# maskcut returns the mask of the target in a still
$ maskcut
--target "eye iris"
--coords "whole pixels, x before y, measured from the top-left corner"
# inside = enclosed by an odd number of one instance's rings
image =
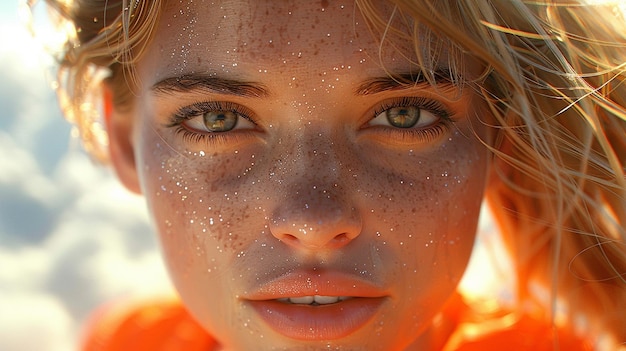
[[[420,108],[413,106],[405,106],[401,107],[397,107],[386,110],[386,115],[389,122],[392,126],[400,128],[409,128],[414,126],[419,121],[420,117]]]
[[[212,111],[204,114],[204,122],[208,130],[212,132],[224,132],[232,130],[235,126],[237,122],[237,114],[231,111]]]

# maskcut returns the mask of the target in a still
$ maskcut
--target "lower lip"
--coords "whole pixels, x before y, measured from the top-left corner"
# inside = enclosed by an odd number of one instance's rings
[[[284,303],[273,300],[249,301],[251,305],[273,330],[287,337],[299,340],[334,340],[348,336],[362,327],[371,320],[386,300],[382,298],[354,298],[333,304],[313,306]]]

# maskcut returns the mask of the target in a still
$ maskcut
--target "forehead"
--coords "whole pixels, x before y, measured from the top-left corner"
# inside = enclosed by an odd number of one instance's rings
[[[384,61],[385,65],[405,70],[415,62],[414,51],[407,43],[386,43],[387,50],[383,50],[384,57],[379,57],[379,45],[353,1],[208,1],[196,0],[192,2],[184,1],[170,1],[161,16],[154,43],[148,52],[157,58],[158,65],[151,71],[161,78],[174,70],[181,74],[190,73],[201,68],[219,73],[229,73],[235,75],[239,72],[282,73],[275,71],[287,66],[290,70],[312,72],[344,69],[348,66],[361,65],[362,70],[378,70],[384,73],[380,63]],[[391,10],[380,4],[382,15],[389,17]]]

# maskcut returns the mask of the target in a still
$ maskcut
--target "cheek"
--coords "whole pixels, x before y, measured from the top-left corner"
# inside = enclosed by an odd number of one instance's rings
[[[159,236],[162,251],[170,276],[180,295],[197,319],[203,321],[207,329],[218,335],[223,334],[225,326],[220,316],[235,315],[229,302],[238,293],[246,264],[252,255],[248,254],[248,249],[269,236],[265,224],[265,210],[258,205],[262,197],[260,189],[254,187],[255,181],[245,176],[254,166],[253,154],[243,152],[217,155],[182,153],[164,145],[159,137],[148,131],[144,137],[139,162],[144,165],[140,175],[144,193]],[[218,304],[213,301],[225,301]],[[255,278],[245,276],[249,280]]]
[[[254,239],[263,236],[263,226],[259,226],[264,217],[264,210],[254,204],[260,196],[246,183],[242,186],[241,178],[254,164],[253,155],[235,152],[214,154],[175,150],[150,128],[145,128],[139,146],[138,164],[144,165],[140,172],[141,183],[154,223],[157,228],[164,257],[174,283],[182,294],[199,295],[215,290],[215,279],[223,279],[223,272],[234,258],[242,255]],[[259,219],[254,227],[250,222],[251,213]],[[222,284],[228,288],[228,281]]]
[[[241,169],[245,163],[239,155],[227,156],[220,156],[220,161],[211,156],[203,156],[175,153],[157,145],[156,150],[146,158],[146,167],[142,179],[147,199],[166,251],[184,249],[187,256],[193,251],[198,257],[207,255],[207,250],[211,251],[211,257],[217,256],[221,253],[241,250],[246,246],[246,242],[239,233],[242,229],[242,224],[247,221],[251,213],[259,213],[250,199],[259,197],[251,193],[249,189],[237,185],[237,176],[234,171],[225,171],[229,169]],[[181,256],[175,252],[165,252],[170,256]]]
[[[368,211],[373,215],[370,224],[375,230],[378,245],[395,246],[398,251],[397,264],[404,266],[405,271],[414,277],[408,280],[418,285],[425,280],[432,282],[442,281],[446,284],[456,285],[463,273],[472,249],[485,185],[488,162],[486,149],[478,142],[457,133],[433,152],[406,152],[394,154],[385,154],[375,160],[376,172],[370,172],[370,183],[363,195],[372,206]]]

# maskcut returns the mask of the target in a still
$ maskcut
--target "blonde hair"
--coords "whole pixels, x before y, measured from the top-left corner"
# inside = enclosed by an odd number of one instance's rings
[[[518,297],[525,302],[537,300],[536,286],[549,287],[553,306],[547,310],[553,319],[557,301],[567,301],[567,317],[573,320],[583,314],[591,327],[610,331],[617,340],[626,341],[626,203],[626,179],[624,173],[626,152],[626,18],[619,6],[516,0],[496,2],[479,0],[454,2],[430,0],[416,1],[389,0],[393,13],[406,27],[399,29],[375,0],[355,0],[372,31],[381,41],[396,37],[414,42],[419,65],[430,68],[438,53],[431,50],[421,50],[432,37],[443,39],[451,53],[452,68],[467,54],[483,63],[486,69],[483,83],[477,86],[496,121],[497,137],[491,147],[494,155],[493,178],[486,194],[514,261],[518,279]],[[77,29],[77,41],[70,41],[61,62],[68,117],[77,124],[88,148],[101,159],[105,154],[97,137],[97,119],[85,112],[84,104],[89,103],[94,67],[107,68],[115,102],[120,106],[129,105],[133,87],[133,65],[151,39],[164,1],[108,1],[106,10],[96,1],[76,0],[69,6],[62,6],[60,1],[49,0]]]
[[[119,107],[128,107],[131,103],[135,85],[134,66],[153,35],[161,12],[162,0],[141,1],[121,0],[94,1],[89,0],[45,0],[50,7],[56,11],[59,28],[65,29],[69,27],[68,39],[61,55],[58,75],[59,87],[57,94],[66,118],[77,127],[85,148],[97,161],[108,162],[108,139],[102,123],[99,103],[102,97],[101,84],[105,79],[111,88],[113,103]],[[29,0],[30,6],[34,6],[37,0]]]

